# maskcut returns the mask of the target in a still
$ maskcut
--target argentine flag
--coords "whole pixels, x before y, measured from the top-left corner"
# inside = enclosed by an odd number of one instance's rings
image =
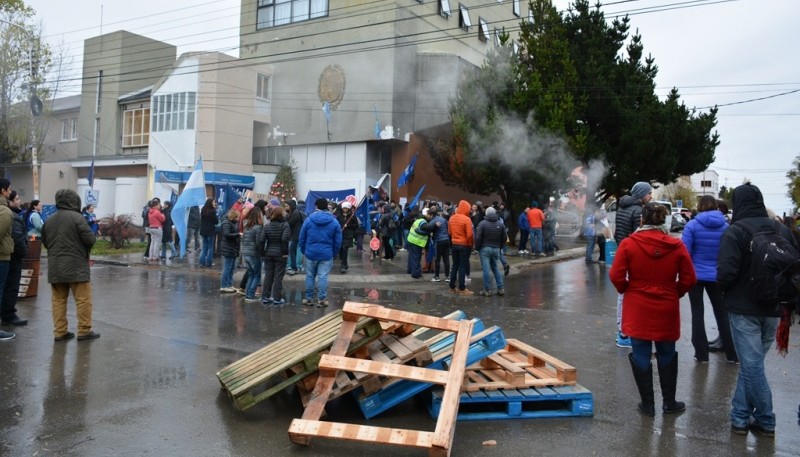
[[[189,178],[183,191],[179,196],[172,210],[172,215],[173,223],[180,241],[180,255],[182,259],[185,256],[186,246],[186,233],[190,207],[200,206],[204,205],[207,198],[205,187],[204,174],[201,159],[199,159],[195,169]]]

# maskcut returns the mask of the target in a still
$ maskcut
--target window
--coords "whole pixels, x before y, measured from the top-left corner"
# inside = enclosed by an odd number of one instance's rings
[[[122,147],[132,147],[147,146],[149,142],[150,120],[150,108],[139,108],[141,109],[126,110],[123,114],[123,130]]]
[[[258,73],[257,78],[256,97],[261,99],[270,100],[270,95],[269,90],[270,76],[268,75]]]
[[[283,165],[289,162],[291,154],[291,148],[283,146],[284,147],[263,147],[253,148],[253,164],[262,165]]]
[[[502,45],[501,34],[499,29],[495,28],[494,31],[495,46],[499,46],[498,47]]]
[[[94,137],[93,154],[94,156],[99,155],[100,151],[100,138],[101,122],[100,118],[96,118],[94,128]]]
[[[62,120],[62,134],[61,141],[73,141],[77,139],[77,118],[71,118]]]
[[[441,16],[448,19],[451,14],[451,8],[450,10],[449,0],[439,0],[438,5],[438,11]]]
[[[469,28],[472,26],[467,7],[463,4],[459,4],[459,9],[460,13],[459,18],[459,26],[466,31],[469,31]]]
[[[701,188],[708,188],[712,187],[711,181],[709,180],[701,180]]]
[[[486,20],[480,17],[479,18],[479,32],[478,36],[479,40],[484,42],[488,42],[490,36],[488,24]]]
[[[513,14],[518,17],[520,17],[520,0],[511,0],[513,1],[512,8]]]
[[[328,0],[257,0],[257,20],[256,29],[259,30],[278,26],[317,18],[327,16],[328,12]]]
[[[96,99],[96,113],[100,113],[101,108],[102,104],[102,87],[103,71],[99,69],[97,76]]]
[[[148,109],[149,122],[147,132],[149,132],[152,125],[152,131],[194,130],[195,124],[196,102],[196,92],[180,92],[180,93],[156,95],[152,99],[152,110]],[[150,138],[142,138],[143,144],[147,144]]]
[[[534,23],[534,19],[533,12],[530,8],[528,11],[528,22],[532,24]]]

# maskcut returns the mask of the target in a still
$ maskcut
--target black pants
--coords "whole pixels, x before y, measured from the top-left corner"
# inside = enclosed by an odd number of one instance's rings
[[[341,267],[342,269],[349,268],[348,259],[348,253],[349,247],[341,246],[340,249],[339,254],[341,261]]]
[[[728,360],[733,361],[738,360],[732,339],[728,315],[719,286],[715,282],[707,281],[697,281],[696,285],[689,291],[692,319],[692,341],[695,351],[695,356],[698,360],[707,361],[709,357],[708,343],[704,320],[704,306],[703,291],[707,293],[709,297],[719,332]]]
[[[605,249],[606,239],[603,235],[599,235],[595,238],[597,238],[597,245],[599,248],[599,257],[598,261],[600,262],[604,262],[606,261],[605,254]]]
[[[276,256],[273,255],[264,257],[264,269],[265,273],[262,288],[262,298],[271,298],[279,301],[282,297],[282,282],[286,271],[287,259],[282,256]]]
[[[465,277],[467,273],[467,268],[469,264],[469,260],[471,253],[471,248],[464,245],[456,245],[452,245],[453,265],[450,272],[450,280],[449,285],[452,290],[456,287],[456,279],[458,279],[458,290],[465,290]]]
[[[15,258],[12,254],[9,264],[8,271],[2,295],[2,302],[0,312],[3,320],[10,320],[17,316],[16,304],[18,299],[19,288],[21,276],[22,264],[22,258]]]
[[[448,240],[436,242],[435,252],[436,252],[434,275],[438,279],[440,275],[440,260],[443,260],[444,265],[445,277],[449,278],[450,274],[450,268],[451,242]]]
[[[390,241],[391,241],[392,236],[387,234],[387,235],[381,237],[381,243],[384,250],[384,259],[390,260],[395,257],[395,253]]]

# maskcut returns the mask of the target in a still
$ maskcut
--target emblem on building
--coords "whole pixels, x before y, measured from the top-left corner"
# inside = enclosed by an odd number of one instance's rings
[[[320,74],[318,92],[320,102],[328,102],[331,110],[337,108],[343,98],[345,92],[346,82],[345,72],[340,65],[334,64],[326,67]]]

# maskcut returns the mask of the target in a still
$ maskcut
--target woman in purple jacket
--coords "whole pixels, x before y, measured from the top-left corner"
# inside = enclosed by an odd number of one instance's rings
[[[704,291],[708,294],[713,310],[721,340],[729,363],[737,363],[738,359],[733,344],[727,312],[724,306],[721,291],[716,283],[717,269],[717,260],[722,234],[729,227],[724,216],[719,210],[716,199],[712,196],[703,196],[698,203],[698,215],[687,223],[683,231],[682,239],[692,259],[698,282],[689,292],[692,318],[692,342],[695,352],[694,359],[700,363],[707,363],[709,359],[709,350],[704,321]]]

